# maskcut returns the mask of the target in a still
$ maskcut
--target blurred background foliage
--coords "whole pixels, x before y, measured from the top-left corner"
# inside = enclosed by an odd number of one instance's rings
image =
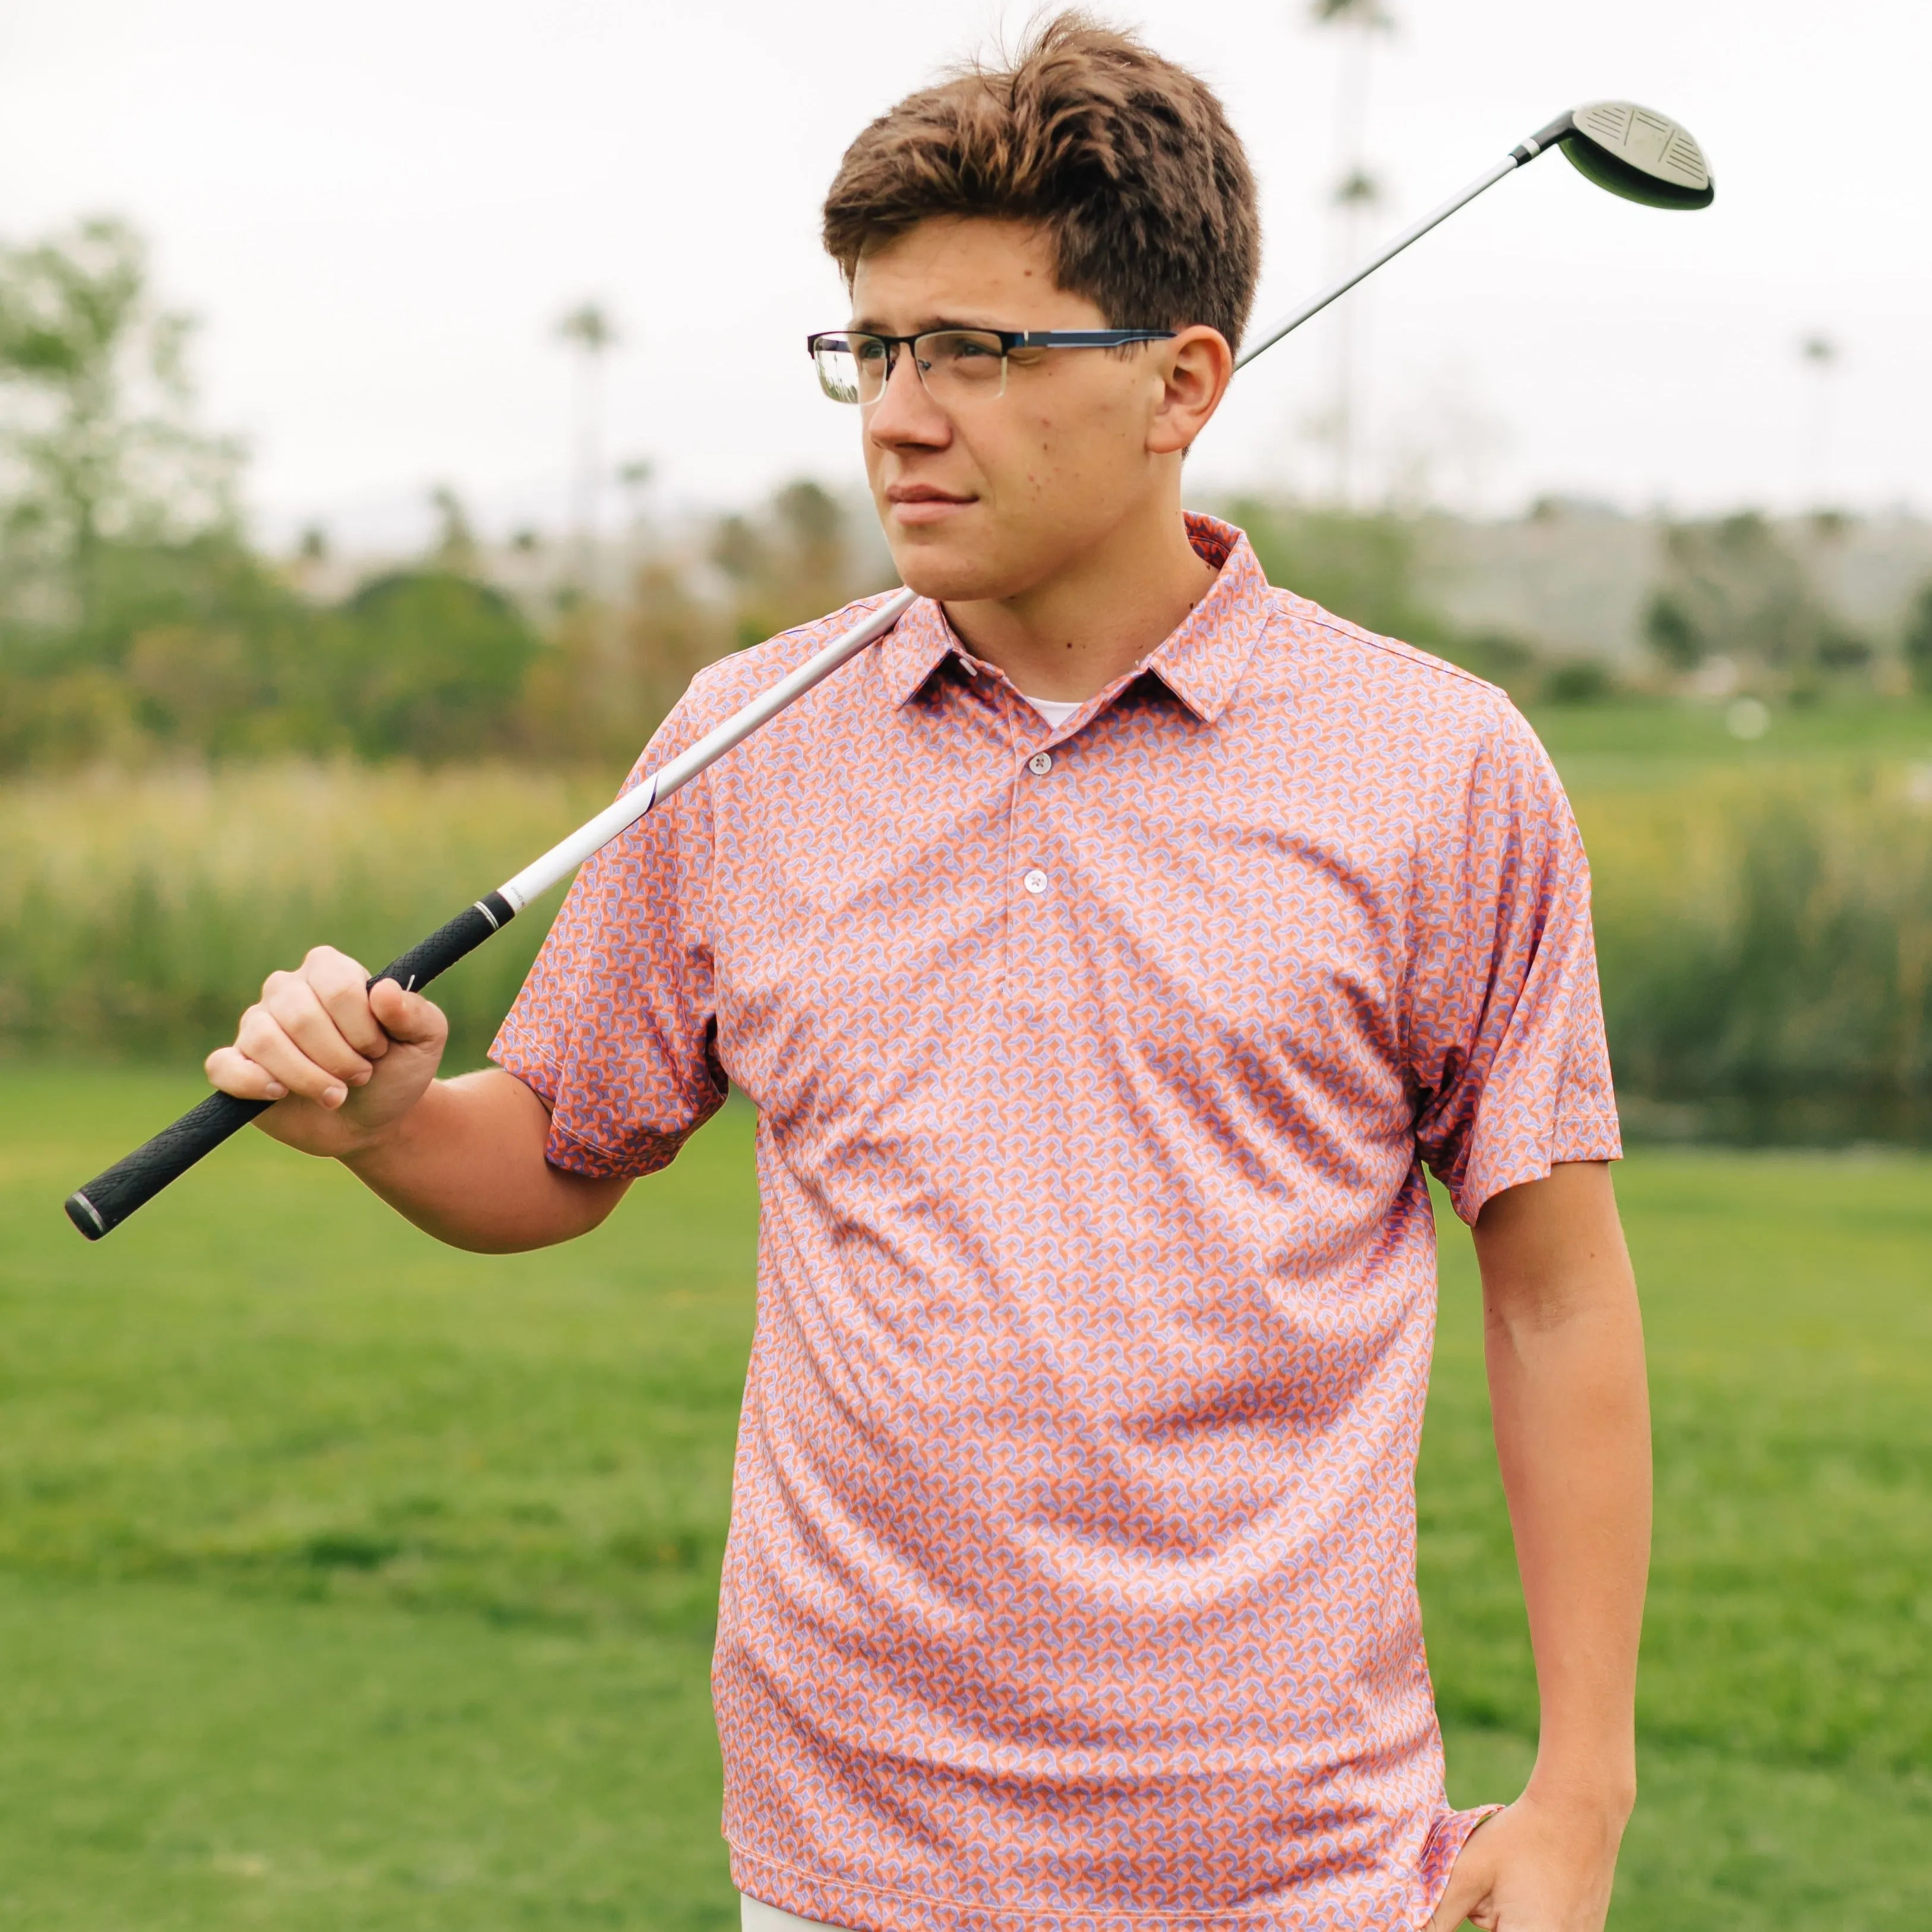
[[[376,964],[470,890],[540,850],[610,790],[700,666],[893,580],[868,512],[803,478],[753,508],[679,518],[644,515],[648,465],[620,469],[633,510],[621,542],[481,537],[454,490],[431,491],[436,532],[417,556],[343,557],[318,529],[282,555],[254,542],[238,507],[244,452],[202,425],[185,358],[192,325],[154,299],[140,236],[106,219],[0,253],[0,1050],[191,1056],[222,1033],[266,971],[326,935]],[[1373,631],[1399,636],[1498,682],[1531,712],[1570,783],[1593,851],[1606,1004],[1622,1094],[1636,1132],[1736,1139],[1932,1138],[1932,602],[1893,556],[1888,616],[1844,591],[1874,540],[1848,518],[1773,520],[1754,512],[1639,526],[1584,506],[1544,504],[1514,525],[1473,526],[1415,511],[1340,509],[1256,495],[1219,506],[1248,531],[1271,578]],[[541,932],[533,921],[446,982],[460,1052],[480,1055]],[[1630,646],[1612,649],[1597,606],[1621,597]],[[1538,611],[1581,610],[1562,638]]]
[[[1621,1103],[1628,1126],[1640,1135],[1750,1143],[1932,1139],[1932,761],[1900,764],[1864,754],[1686,772],[1668,783],[1635,786],[1572,782],[1594,874],[1599,966]]]
[[[154,306],[140,238],[123,224],[100,220],[26,248],[0,249],[0,773],[292,755],[440,764],[484,758],[626,766],[701,664],[891,581],[876,548],[860,552],[846,507],[815,482],[796,481],[753,514],[730,514],[630,544],[620,581],[587,586],[566,562],[510,587],[498,582],[454,491],[433,491],[440,533],[424,556],[382,564],[344,587],[320,532],[284,560],[252,546],[236,504],[243,452],[200,428],[183,356],[190,324]]]

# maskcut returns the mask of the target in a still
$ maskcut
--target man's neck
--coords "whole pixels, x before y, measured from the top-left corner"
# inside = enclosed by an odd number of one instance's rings
[[[1012,598],[946,603],[946,614],[956,632],[975,655],[1000,669],[1018,689],[1030,697],[1082,700],[1104,688],[1144,659],[1175,628],[1212,587],[1218,573],[1193,550],[1178,508],[1163,503],[1145,515],[1126,519],[1097,544],[1044,581]]]

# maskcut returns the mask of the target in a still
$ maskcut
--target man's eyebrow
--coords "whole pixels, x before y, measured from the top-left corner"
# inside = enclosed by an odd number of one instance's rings
[[[918,334],[951,329],[987,331],[995,332],[1012,332],[1012,325],[985,319],[938,315],[921,320],[906,334]],[[889,334],[896,334],[877,318],[854,318],[847,324],[849,332]]]

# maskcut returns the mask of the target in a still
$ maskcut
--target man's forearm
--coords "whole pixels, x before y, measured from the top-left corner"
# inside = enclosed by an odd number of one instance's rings
[[[496,1068],[445,1082],[434,1078],[448,1036],[446,1018],[431,1001],[386,977],[371,984],[365,965],[333,947],[316,946],[296,970],[269,974],[260,999],[242,1013],[233,1045],[215,1049],[206,1063],[211,1082],[237,1097],[273,1102],[256,1121],[262,1132],[312,1155],[338,1159],[405,1216],[448,1244],[481,1252],[513,1252],[564,1241],[598,1225],[614,1207],[628,1183],[572,1177],[547,1165],[549,1111],[533,1089]]]
[[[1485,1288],[1486,1347],[1497,1444],[1526,1596],[1541,1701],[1540,1737],[1533,1790],[1555,1804],[1618,1813],[1634,1801],[1634,1681],[1648,1558],[1651,1514],[1651,1446],[1643,1346],[1636,1293],[1605,1168],[1560,1166],[1547,1180],[1496,1197],[1479,1220],[1476,1235]]]
[[[452,1245],[482,1252],[518,1252],[567,1240],[598,1225],[614,1208],[628,1182],[588,1179],[550,1166],[543,1157],[549,1132],[549,1112],[536,1093],[509,1073],[492,1069],[431,1084],[412,1108],[367,1147],[339,1156],[364,1184],[417,1226]]]

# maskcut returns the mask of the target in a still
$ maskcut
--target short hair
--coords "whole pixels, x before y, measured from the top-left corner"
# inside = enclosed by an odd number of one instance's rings
[[[902,100],[864,129],[847,150],[823,206],[824,244],[850,283],[862,254],[936,216],[980,216],[1038,222],[1051,236],[1059,287],[1094,301],[1113,327],[1172,329],[1206,323],[1238,346],[1259,273],[1260,226],[1255,182],[1242,145],[1210,88],[1130,34],[1105,28],[1082,12],[1066,11],[1040,26],[1006,66],[970,63]]]

